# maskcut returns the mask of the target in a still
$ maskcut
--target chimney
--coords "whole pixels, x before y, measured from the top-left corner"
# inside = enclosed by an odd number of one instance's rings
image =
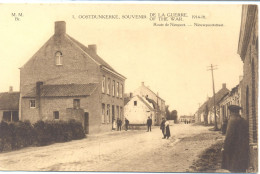
[[[133,93],[131,91],[130,95],[130,99],[133,97]]]
[[[37,82],[36,83],[36,98],[39,99],[40,97],[41,91],[41,87],[43,84],[43,82],[39,81]]]
[[[55,24],[55,35],[62,35],[66,34],[66,22],[64,21],[56,21]]]
[[[88,47],[93,53],[97,54],[97,46],[94,44],[90,45],[88,45]]]
[[[142,82],[141,85],[144,86],[144,82]]]
[[[225,89],[226,87],[226,83],[223,83],[222,85],[222,89]]]
[[[10,86],[9,89],[9,93],[13,92],[13,86]]]

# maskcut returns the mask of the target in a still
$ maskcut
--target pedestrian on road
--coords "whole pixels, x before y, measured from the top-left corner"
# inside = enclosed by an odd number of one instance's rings
[[[233,173],[244,173],[248,167],[248,159],[249,147],[248,126],[248,122],[240,116],[239,111],[242,107],[234,105],[230,105],[228,108],[230,111],[230,118],[228,122],[225,141],[224,142],[224,146],[222,150],[222,168],[230,171]]]
[[[120,130],[121,132],[121,128],[122,122],[120,118],[117,118],[117,131],[119,131]]]
[[[162,129],[163,139],[167,138],[166,137],[165,130],[165,119],[163,116],[162,121],[160,127],[161,131]]]
[[[151,131],[152,121],[152,120],[149,116],[147,120],[147,125],[148,129],[147,132]]]
[[[125,120],[125,131],[129,130],[128,129],[129,123],[129,121],[126,117]]]
[[[169,121],[167,119],[165,122],[165,136],[167,139],[171,136],[170,133]]]

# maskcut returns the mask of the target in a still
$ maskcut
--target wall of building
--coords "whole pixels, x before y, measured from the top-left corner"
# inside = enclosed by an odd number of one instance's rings
[[[147,105],[136,96],[135,95],[125,106],[125,117],[129,120],[130,124],[146,124],[149,116],[152,118],[153,124],[154,126],[155,120],[155,113],[153,110],[149,109]],[[135,107],[134,103],[136,100],[137,104]]]
[[[252,20],[252,26],[248,26],[248,25],[244,28],[241,27],[241,33],[248,29],[252,29],[246,33],[250,33],[246,39],[249,39],[248,45],[244,45],[247,43],[241,42],[239,43],[246,47],[245,57],[241,57],[244,63],[243,68],[243,83],[241,91],[242,91],[242,96],[241,96],[243,112],[242,115],[244,118],[248,120],[249,126],[249,132],[250,154],[250,168],[253,168],[253,171],[258,171],[258,159],[257,155],[258,147],[257,145],[258,137],[257,133],[258,129],[258,72],[258,17],[257,19],[258,13],[256,6],[256,13],[252,19],[252,15],[248,16],[244,13],[242,20],[242,24],[246,24]],[[243,6],[243,12],[248,9],[248,6]],[[253,10],[250,11],[253,12]]]

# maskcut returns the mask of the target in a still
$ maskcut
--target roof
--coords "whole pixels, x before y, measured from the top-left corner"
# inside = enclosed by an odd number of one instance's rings
[[[19,104],[20,92],[3,92],[5,93],[0,93],[0,110],[19,110]]]
[[[40,96],[43,97],[69,97],[86,96],[90,96],[94,91],[97,87],[97,84],[91,83],[89,84],[68,84],[50,85],[42,85],[41,87],[41,91]],[[36,88],[33,88],[29,93],[24,96],[25,97],[36,97]]]
[[[81,48],[84,52],[91,56],[91,58],[92,58],[97,62],[103,66],[125,78],[124,76],[117,72],[106,62],[100,57],[90,49],[84,45],[79,42],[78,41],[67,34],[66,35],[69,39],[70,40],[75,44]]]
[[[215,95],[215,102],[217,106],[219,103],[223,98],[224,97],[229,94],[230,91],[226,88],[223,88],[219,90]],[[203,104],[199,109],[198,112],[200,113],[205,111],[207,105],[209,110],[212,108],[213,108],[214,104],[214,97],[212,97],[210,98],[205,102]]]
[[[222,88],[222,89],[218,91],[215,95],[215,101],[216,105],[220,102],[223,97],[223,96],[227,95],[230,91],[226,88]],[[214,105],[214,97],[211,97],[208,104],[209,109],[213,107]]]
[[[151,91],[155,96],[156,94],[156,98],[157,97],[163,101],[166,101],[160,97],[149,88],[145,86],[144,87]]]
[[[147,104],[149,103],[144,100],[146,99],[144,99],[138,95],[137,96],[149,109],[153,110],[154,108],[150,106],[152,105]]]
[[[154,109],[159,109],[158,104],[153,100],[147,97],[146,96],[146,100],[150,103],[152,104]]]

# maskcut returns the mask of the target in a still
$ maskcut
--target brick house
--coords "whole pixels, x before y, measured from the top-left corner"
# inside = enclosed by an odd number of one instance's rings
[[[158,108],[156,109],[155,124],[158,125],[160,124],[162,117],[166,117],[166,113],[165,100],[164,100],[160,97],[159,96],[157,92],[157,94],[153,92],[150,88],[144,85],[144,82],[142,82],[140,87],[139,87],[133,92],[133,96],[139,95],[139,96],[148,98],[156,102],[156,105],[158,105]]]
[[[242,10],[242,17],[241,21],[240,34],[238,46],[238,52],[243,62],[243,72],[242,91],[241,102],[243,110],[242,116],[248,120],[249,128],[250,157],[249,166],[249,171],[258,172],[258,126],[257,128],[258,122],[258,9],[257,5],[243,5]]]
[[[29,120],[33,123],[39,120],[65,120],[74,119],[81,122],[85,129],[86,133],[97,133],[111,130],[113,125],[112,122],[118,117],[123,118],[124,94],[125,77],[117,72],[97,54],[97,50],[96,45],[85,46],[66,34],[66,24],[63,20],[55,23],[55,30],[54,34],[32,57],[24,66],[20,68],[20,101],[19,110],[20,120]]]
[[[19,109],[19,104],[20,92],[14,92],[12,87],[10,87],[9,92],[6,92],[0,93],[0,121],[13,122],[19,121],[18,111]]]

